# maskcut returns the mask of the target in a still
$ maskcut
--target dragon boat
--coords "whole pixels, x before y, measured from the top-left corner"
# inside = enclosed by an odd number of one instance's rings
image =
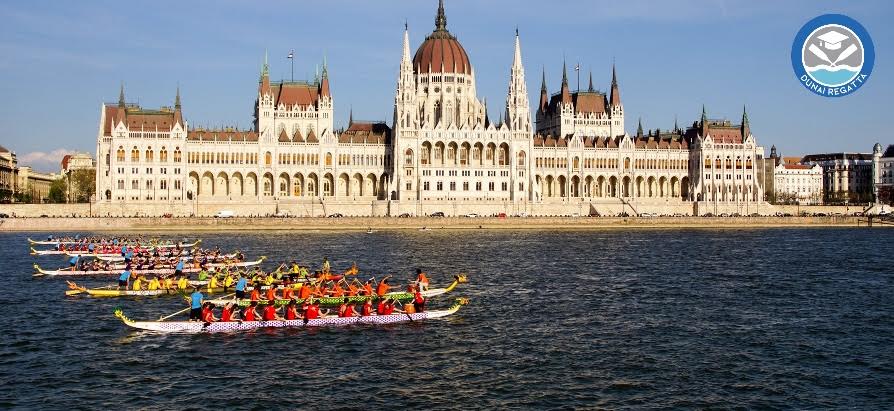
[[[355,317],[324,316],[320,318],[309,320],[236,321],[207,323],[195,321],[136,321],[129,318],[119,309],[115,310],[115,316],[120,319],[126,325],[137,329],[167,333],[188,333],[244,331],[265,328],[305,328],[367,324],[374,325],[421,321],[446,317],[455,313],[464,305],[468,304],[468,298],[458,298],[452,306],[444,310],[431,310],[420,313],[400,313],[385,315],[378,315]]]
[[[33,247],[30,247],[30,254],[39,256],[50,255],[72,255],[102,257],[111,257],[120,256],[120,253],[98,253],[93,251],[85,250],[37,250]],[[196,246],[200,243],[200,239],[194,242],[186,244],[180,244],[180,248],[192,248]],[[141,249],[164,248],[171,248],[176,247],[176,245],[168,247],[140,246]]]
[[[65,276],[63,277],[120,275],[124,268],[110,270],[92,270],[90,271],[61,269],[57,270],[47,270],[42,268],[37,264],[32,265],[36,272],[33,276]],[[232,263],[208,263],[205,268],[247,267],[251,267],[259,265],[266,259],[265,255],[256,260]],[[161,268],[138,270],[134,269],[130,270],[132,274],[175,274],[175,268]],[[201,271],[201,268],[194,265],[184,266],[183,273],[193,273]]]
[[[149,241],[145,243],[136,243],[133,245],[138,245],[143,247],[156,248],[174,248],[179,245],[182,247],[190,247],[201,243],[201,238],[191,243],[165,241],[161,242],[157,241]],[[27,240],[30,245],[50,245],[67,244],[65,245],[74,244],[100,244],[97,242],[90,242],[84,243],[83,239],[81,240],[68,239],[48,240],[33,240],[29,238]],[[126,242],[120,244],[129,246],[131,244]]]
[[[92,254],[88,255],[79,255],[83,257],[94,257],[99,260],[103,261],[116,262],[124,261],[124,257],[119,254],[114,255],[100,254]],[[197,258],[201,258],[201,255],[197,256],[191,254],[187,255],[179,256],[180,260],[188,261]],[[215,258],[234,259],[238,254],[238,250],[237,252],[221,255]],[[160,256],[159,258],[171,260],[170,259],[177,258],[179,257],[173,256],[168,257],[164,256]],[[74,256],[78,254],[70,254],[66,253],[67,256]],[[137,255],[134,257],[144,257],[144,255]]]
[[[364,303],[370,296],[359,295],[359,296],[325,297],[312,297],[313,301],[319,302],[321,306],[339,306],[347,298],[349,303]],[[447,288],[439,288],[429,289],[420,293],[427,298],[448,293],[454,290],[459,284],[468,282],[464,274],[454,276],[454,280]],[[414,297],[414,293],[397,291],[385,294],[385,297],[402,302],[406,302],[411,301]],[[211,299],[207,301],[219,306],[232,302],[242,307],[248,306],[252,301],[248,299]],[[286,305],[292,300],[278,299],[274,302],[278,306]],[[258,305],[269,305],[269,300],[259,300]],[[303,303],[305,299],[295,298],[296,303]],[[374,296],[375,301],[383,297]]]
[[[69,287],[64,293],[70,296],[84,293],[96,297],[147,296],[158,296],[171,295],[184,296],[192,292],[192,287],[200,287],[200,291],[204,293],[211,294],[234,292],[234,287],[226,288],[222,287],[208,288],[208,281],[188,280],[189,287],[185,289],[174,288],[150,290],[115,289],[113,285],[100,288],[89,288],[78,285],[71,281],[66,281]],[[260,289],[265,290],[271,286],[262,285]],[[247,285],[246,290],[250,291],[254,288]]]

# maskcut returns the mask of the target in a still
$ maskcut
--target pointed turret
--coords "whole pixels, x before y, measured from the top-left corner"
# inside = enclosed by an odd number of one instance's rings
[[[506,120],[511,130],[530,131],[531,126],[529,100],[527,93],[523,63],[522,62],[520,40],[518,29],[516,29],[514,47],[514,54],[513,63],[510,72],[510,79],[506,102]]]
[[[409,24],[405,23],[405,30],[403,38],[403,43],[402,60],[401,58],[402,63],[406,62],[409,63],[411,59],[410,52],[410,44],[408,30],[408,25]]]
[[[545,113],[548,107],[548,90],[546,84],[545,67],[542,70],[542,81],[541,88],[540,101],[539,108],[542,113]]]
[[[701,123],[700,125],[702,138],[703,137],[707,135],[708,125],[708,119],[707,117],[705,105],[703,103],[701,118]]]
[[[741,126],[742,137],[743,139],[747,137],[750,133],[750,127],[746,108],[743,104],[743,112]]]
[[[621,106],[621,98],[618,85],[617,80],[615,65],[613,63],[612,71],[611,94],[610,98],[610,102],[612,106]]]
[[[641,119],[639,117],[637,130],[636,137],[640,138],[643,137],[643,129]]]
[[[353,123],[353,111],[352,106],[351,106],[349,114],[349,121],[348,126],[350,129],[350,127]]]
[[[269,76],[269,71],[268,58],[266,48],[265,50],[264,63],[262,67],[260,78],[260,85],[259,90],[262,95],[269,94],[271,92]]]
[[[125,109],[125,104],[124,85],[122,81],[120,87],[119,96],[118,107],[123,109],[124,107]]]
[[[589,73],[589,83],[588,90],[589,92],[593,92],[595,91],[593,83],[592,72],[591,70]]]
[[[176,90],[176,94],[174,108],[175,108],[174,113],[174,124],[180,124],[182,127],[183,125],[182,117],[181,102],[179,83]]]
[[[567,73],[567,65],[563,59],[563,75],[561,89],[561,95],[562,103],[567,104],[571,104],[571,97],[569,88],[568,84]]]
[[[322,77],[320,87],[320,95],[328,97],[330,96],[330,87],[328,75],[328,69],[324,58],[324,62],[322,70]]]

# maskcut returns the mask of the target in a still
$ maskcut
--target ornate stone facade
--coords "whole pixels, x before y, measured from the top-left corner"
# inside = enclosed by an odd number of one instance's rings
[[[703,117],[689,128],[643,133],[641,124],[635,136],[626,133],[618,79],[614,67],[609,94],[597,91],[591,83],[587,91],[570,92],[565,72],[560,92],[549,96],[544,78],[534,127],[527,91],[519,35],[516,31],[506,99],[498,121],[490,122],[485,101],[477,97],[475,71],[468,53],[448,28],[443,2],[439,3],[434,29],[411,55],[409,30],[405,28],[391,125],[350,121],[347,130],[335,130],[333,120],[335,106],[325,65],[321,76],[310,82],[270,82],[266,60],[260,76],[252,130],[190,128],[182,113],[179,90],[173,107],[149,110],[125,103],[122,89],[118,104],[103,105],[97,142],[97,198],[105,210],[160,210],[166,207],[182,214],[211,203],[252,215],[286,208],[298,215],[316,215],[337,212],[358,215],[424,214],[439,210],[448,214],[481,213],[543,214],[702,213],[701,203],[741,212],[762,202],[763,193],[756,165],[764,150],[755,143],[745,115],[741,125]]]

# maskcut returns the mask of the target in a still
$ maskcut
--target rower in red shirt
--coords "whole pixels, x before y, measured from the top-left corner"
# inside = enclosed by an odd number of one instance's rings
[[[310,303],[306,311],[305,318],[305,319],[309,320],[319,318],[320,314],[318,305],[314,303]]]
[[[300,317],[298,315],[296,302],[293,298],[288,304],[286,308],[286,315],[285,319],[288,320],[296,320]]]
[[[271,285],[272,286],[269,286],[266,292],[266,298],[267,300],[272,302],[276,300],[276,291],[275,286]]]
[[[417,289],[415,293],[413,303],[416,313],[420,313],[424,312],[425,304],[425,299],[421,292]]]
[[[371,316],[373,307],[371,298],[367,298],[362,307],[361,314],[363,316]]]
[[[376,314],[379,315],[385,315],[387,311],[387,304],[388,298],[384,298],[386,299],[381,299],[378,303],[376,310]]]
[[[279,320],[283,319],[277,314],[278,309],[276,308],[275,303],[271,301],[271,302],[266,305],[263,310],[263,321],[270,321]]]
[[[394,302],[390,300],[385,304],[385,315],[389,315],[393,314],[395,308],[394,306]]]
[[[257,316],[257,312],[254,310],[257,306],[257,301],[251,301],[250,306],[243,310],[242,315],[244,321],[256,321]]]
[[[218,321],[218,320],[215,316],[214,318],[213,309],[214,306],[210,303],[205,302],[202,308],[201,315],[202,321],[208,323]]]
[[[220,320],[222,322],[229,322],[233,321],[233,310],[234,306],[233,303],[228,303],[223,307],[222,312],[222,314]]]

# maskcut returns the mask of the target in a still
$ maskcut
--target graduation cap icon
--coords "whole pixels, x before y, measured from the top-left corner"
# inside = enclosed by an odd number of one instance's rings
[[[848,36],[841,33],[837,31],[832,30],[821,35],[816,38],[821,41],[819,44],[828,50],[837,50],[841,48],[841,42],[849,38]]]

